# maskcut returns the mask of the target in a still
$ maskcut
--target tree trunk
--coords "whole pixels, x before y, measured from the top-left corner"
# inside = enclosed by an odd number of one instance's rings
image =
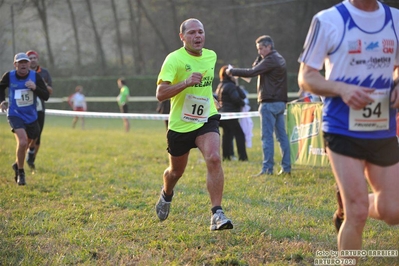
[[[140,8],[138,7],[137,15],[135,17],[134,12],[133,4],[132,2],[136,0],[127,0],[127,2],[129,9],[129,27],[131,35],[131,42],[134,62],[135,68],[135,73],[138,74],[142,74],[146,67],[145,62],[143,58],[143,53],[141,47],[142,47],[140,42],[141,38],[139,38],[139,34],[141,23],[141,18],[138,14],[140,13]]]
[[[176,7],[176,3],[175,5],[174,0],[168,0],[169,4],[170,2],[172,12],[173,22],[173,29],[175,29],[178,33],[180,26],[180,24],[177,17]],[[176,48],[181,47],[181,43],[178,38],[172,38],[175,40]]]
[[[104,52],[102,45],[101,39],[96,27],[96,23],[95,22],[91,4],[90,0],[86,0],[86,3],[88,8],[89,16],[94,34],[95,36],[95,45],[97,50],[97,54],[99,57],[101,65],[101,73],[106,75],[107,65]]]
[[[118,18],[116,9],[115,0],[111,0],[112,11],[113,13],[115,24],[116,33],[117,47],[118,47],[117,49],[119,54],[120,62],[121,66],[124,66],[124,62],[123,51],[121,35],[120,30]]]
[[[232,22],[234,26],[234,36],[236,40],[237,46],[238,47],[240,48],[244,46],[241,42],[242,36],[241,37],[239,33],[240,25],[240,20],[239,15],[240,17],[240,11],[237,9],[233,9],[233,18]],[[245,57],[244,52],[247,48],[246,47],[243,49],[238,49],[238,63],[239,65],[243,65],[245,61]],[[237,1],[233,0],[232,1],[232,6],[239,5],[239,4]]]
[[[157,27],[154,21],[153,21],[145,8],[142,3],[141,0],[137,0],[137,2],[139,6],[143,12],[148,21],[153,28],[156,34],[159,38],[161,42],[163,50],[166,53],[170,52],[166,41],[163,37],[160,30]]]
[[[72,4],[71,0],[67,0],[67,3],[70,10],[71,18],[72,25],[74,33],[75,43],[76,53],[77,57],[76,64],[78,67],[79,69],[82,65],[81,58],[81,50],[79,40],[77,23],[76,22],[76,18],[74,13]]]
[[[47,20],[47,16],[46,1],[44,0],[32,0],[33,4],[36,6],[38,13],[40,21],[41,20],[43,27],[45,35],[45,38],[48,55],[50,67],[51,69],[54,65],[54,59],[51,47],[49,32],[49,30]]]

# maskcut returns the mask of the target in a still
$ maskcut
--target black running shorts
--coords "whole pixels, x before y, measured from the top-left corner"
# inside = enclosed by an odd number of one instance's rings
[[[388,166],[396,164],[399,160],[399,146],[397,137],[388,138],[380,139],[361,139],[337,134],[333,134],[324,132],[323,134],[325,146],[334,152],[343,155],[367,161],[376,165],[383,166]]]
[[[21,118],[14,116],[10,116],[9,118],[8,116],[8,121],[12,129],[11,131],[14,133],[15,133],[15,129],[23,128],[26,132],[29,139],[35,139],[39,136],[40,132],[40,127],[37,121],[37,120],[34,122],[29,124],[25,124],[24,122]]]
[[[195,142],[197,137],[206,133],[210,132],[214,132],[219,134],[219,122],[221,115],[219,114],[208,118],[208,122],[204,123],[204,125],[198,129],[191,132],[183,133],[176,132],[172,130],[168,130],[167,135],[168,148],[167,149],[169,153],[173,156],[181,156],[187,153],[191,148],[197,148]]]

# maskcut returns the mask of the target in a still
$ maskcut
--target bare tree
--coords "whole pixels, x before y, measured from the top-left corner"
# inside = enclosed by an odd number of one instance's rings
[[[170,2],[171,7],[173,22],[173,29],[177,31],[179,30],[179,22],[177,16],[176,7],[176,3],[175,5],[174,0],[168,0],[169,4]],[[178,38],[174,38],[176,46],[177,47],[181,46],[181,44]]]
[[[343,0],[225,0],[221,1],[209,0],[194,1],[186,0],[69,0],[65,1],[45,0],[0,0],[0,69],[8,68],[6,59],[20,50],[43,47],[48,67],[62,61],[60,65],[52,66],[52,76],[59,77],[74,73],[86,76],[86,66],[94,60],[100,65],[98,69],[90,68],[90,75],[115,74],[121,71],[117,66],[123,59],[126,66],[131,57],[135,68],[129,72],[135,75],[156,75],[166,54],[182,44],[176,34],[182,18],[194,16],[200,19],[206,27],[207,46],[218,53],[217,68],[228,62],[242,66],[250,66],[257,53],[253,42],[259,35],[267,34],[272,36],[280,53],[286,58],[288,70],[292,76],[296,75],[299,66],[297,60],[300,53],[313,15],[323,9],[338,3]],[[399,0],[384,0],[384,4],[399,7]],[[57,55],[63,55],[61,60],[52,57]],[[111,4],[115,6],[113,18]],[[37,38],[38,32],[46,36]],[[127,18],[128,22],[124,23],[122,18]],[[114,20],[119,22],[115,28]],[[111,68],[111,63],[116,66]]]
[[[15,45],[15,41],[14,22],[14,12],[13,5],[10,6],[11,25],[12,44],[13,49],[13,53],[14,55],[16,50]],[[1,40],[0,38],[0,46],[4,48],[7,43],[7,40]],[[1,24],[0,25],[0,34],[3,35],[5,30],[5,26]],[[0,56],[4,54],[5,53],[5,49],[0,49]],[[0,9],[1,9],[4,3],[4,0],[0,0]]]
[[[49,32],[49,30],[47,18],[47,9],[46,0],[32,0],[33,3],[37,9],[39,17],[42,23],[44,31],[46,44],[48,57],[49,57],[50,67],[54,67],[54,59],[51,47]]]
[[[124,65],[124,61],[122,44],[122,40],[120,30],[119,22],[116,9],[115,0],[111,0],[112,11],[113,13],[115,24],[117,44],[117,48],[119,53],[120,61],[120,62],[122,66]]]
[[[162,35],[160,31],[155,23],[145,8],[141,1],[142,0],[137,0],[138,5],[141,9],[142,10],[144,15],[154,30],[161,42],[162,46],[163,49],[165,53],[168,53],[169,49],[167,43],[165,39]]]
[[[241,36],[239,34],[240,24],[241,26],[240,19],[240,12],[237,10],[239,9],[233,9],[233,19],[231,22],[234,26],[234,36],[236,40],[238,47],[243,47],[243,46],[240,41],[241,40]],[[238,64],[241,65],[242,65],[245,60],[245,57],[244,52],[246,48],[244,49],[238,49]],[[239,2],[235,0],[232,0],[232,5],[239,5]]]
[[[135,68],[135,73],[140,74],[142,74],[144,69],[145,69],[145,62],[143,58],[143,53],[141,47],[142,47],[140,42],[141,38],[139,38],[139,32],[141,24],[140,8],[138,6],[137,10],[138,9],[136,13],[138,15],[134,15],[133,1],[136,1],[134,0],[127,0],[127,2],[129,10],[129,27],[131,35],[131,43],[133,52],[133,56]]]
[[[98,32],[94,18],[94,17],[90,0],[86,0],[89,16],[93,32],[94,32],[96,48],[98,53],[97,54],[99,55],[101,64],[102,65],[101,70],[102,74],[104,74],[106,73],[107,65],[103,48],[100,36]]]
[[[77,66],[80,68],[82,66],[81,59],[81,51],[78,33],[78,29],[76,19],[71,0],[67,0],[67,3],[70,11],[72,26],[74,34],[75,43],[77,58]]]

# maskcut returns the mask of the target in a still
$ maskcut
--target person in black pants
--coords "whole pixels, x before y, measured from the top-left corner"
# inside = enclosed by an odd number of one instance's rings
[[[35,161],[40,147],[41,141],[41,136],[43,131],[45,120],[45,101],[38,97],[36,103],[37,101],[38,122],[40,127],[40,131],[38,136],[36,140],[31,143],[28,149],[26,161],[27,161],[29,167],[33,170],[35,170]],[[53,94],[52,78],[48,70],[39,64],[39,53],[33,50],[26,51],[26,53],[30,60],[30,69],[34,71],[40,75],[44,81],[49,95]]]
[[[243,90],[238,86],[236,78],[226,73],[227,65],[221,67],[219,74],[220,82],[217,87],[216,94],[221,107],[220,106],[219,112],[240,112],[242,108],[245,104],[244,100],[246,96]],[[223,128],[222,143],[223,160],[231,160],[232,150],[233,152],[233,140],[236,139],[238,158],[241,161],[247,161],[248,159],[245,143],[245,136],[237,118],[235,119],[221,120],[219,126]]]
[[[156,110],[159,114],[169,114],[170,112],[170,99],[168,99],[161,102],[158,102],[158,104]],[[166,130],[168,130],[168,119],[164,121],[166,127]]]

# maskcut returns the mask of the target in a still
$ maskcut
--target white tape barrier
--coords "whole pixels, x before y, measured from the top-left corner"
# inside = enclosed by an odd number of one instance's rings
[[[158,102],[158,101],[155,96],[130,96],[129,98],[129,102]],[[92,97],[88,96],[86,97],[85,98],[86,102],[115,102],[116,104],[116,97],[100,96],[102,97]],[[59,103],[68,102],[68,97],[60,97],[58,98],[50,97],[47,102],[50,103]],[[297,98],[298,96],[298,92],[288,92],[287,94],[289,98]],[[257,99],[257,94],[255,93],[249,93],[247,97],[249,98],[247,99]]]
[[[74,116],[80,117],[103,118],[124,118],[131,119],[152,120],[168,120],[169,115],[165,114],[152,114],[130,113],[121,113],[99,112],[90,112],[70,111],[50,109],[46,109],[46,114],[50,115],[61,116],[76,117]],[[260,115],[256,110],[251,112],[243,112],[219,113],[222,115],[221,119],[224,120],[241,118],[248,117],[256,117]]]
[[[96,112],[81,112],[69,111],[50,109],[46,109],[46,114],[59,116],[82,117],[105,118],[126,118],[131,119],[154,120],[168,120],[169,115],[163,114],[150,114],[128,113],[118,113]],[[234,119],[248,117],[259,117],[259,114],[256,110],[251,112],[227,113],[221,113],[222,117],[220,118],[223,120]],[[117,98],[113,97],[86,97],[86,102],[115,102]],[[135,97],[129,97],[129,101],[134,102],[153,101],[157,101],[156,96],[139,96]],[[68,97],[63,97],[61,98],[51,98],[47,101],[50,103],[60,103],[68,101]],[[298,93],[296,92],[288,92],[288,97],[292,98],[297,97]],[[258,94],[252,93],[248,95],[248,99],[256,99]]]

